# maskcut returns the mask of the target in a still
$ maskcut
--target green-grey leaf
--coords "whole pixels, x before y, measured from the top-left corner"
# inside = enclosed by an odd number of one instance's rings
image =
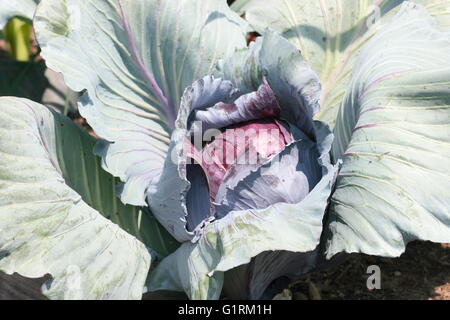
[[[315,0],[270,0],[264,1],[254,0],[245,6],[245,17],[254,28],[261,33],[268,27],[278,31],[300,49],[304,58],[318,74],[323,84],[323,91],[321,99],[321,110],[316,118],[327,122],[333,128],[336,117],[344,96],[350,76],[359,55],[361,47],[384,25],[389,22],[403,0],[339,0],[335,1]],[[417,0],[416,2],[425,5],[433,15],[439,17],[440,27],[450,29],[450,0]]]
[[[148,247],[155,251],[162,257],[174,252],[179,245],[160,224],[153,216],[148,209],[124,204],[116,197],[116,186],[121,182],[102,169],[100,159],[91,152],[98,141],[78,127],[71,120],[59,115],[55,115],[60,124],[56,128],[56,142],[63,147],[57,154],[61,171],[67,185],[79,194],[86,203],[104,216],[141,241]],[[70,150],[64,149],[69,142]]]
[[[242,15],[244,14],[246,10],[248,5],[253,1],[251,0],[236,0],[231,4],[230,8],[236,12],[240,15]]]
[[[14,17],[22,17],[31,20],[33,17],[37,3],[41,0],[0,0],[0,28],[2,30],[9,20]]]
[[[87,134],[65,118],[41,105],[24,99],[0,97],[0,154],[0,270],[10,273],[17,272],[27,277],[40,277],[48,273],[54,278],[43,286],[43,293],[52,299],[140,299],[144,288],[144,284],[150,265],[150,256],[147,248],[138,240],[104,217],[92,207],[99,208],[112,219],[114,214],[133,213],[132,209],[118,206],[110,190],[114,188],[113,180],[99,172],[98,161],[90,153],[93,143]],[[125,223],[124,227],[136,231]],[[132,220],[132,214],[125,219]]]
[[[336,138],[333,150],[334,157],[344,159],[330,207],[329,238],[326,244],[328,258],[341,251],[352,252],[361,252],[372,255],[397,256],[403,252],[408,242],[417,239],[439,242],[450,242],[450,157],[450,33],[439,32],[435,27],[435,21],[422,6],[406,1],[391,23],[382,28],[363,48],[353,74],[335,129]]]
[[[62,72],[69,87],[76,91],[88,90],[80,101],[80,111],[99,136],[110,142],[97,147],[97,153],[103,157],[103,167],[126,183],[120,194],[123,202],[138,205],[146,205],[145,194],[147,188],[158,180],[164,163],[181,96],[186,87],[209,72],[218,60],[245,46],[245,22],[227,6],[225,0],[166,1],[148,0],[125,1],[121,0],[47,0],[42,2],[38,8],[34,21],[37,37],[42,49],[42,54],[50,68]]]

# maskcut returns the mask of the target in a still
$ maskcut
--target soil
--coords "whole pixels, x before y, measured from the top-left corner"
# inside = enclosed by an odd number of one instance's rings
[[[310,275],[291,285],[289,289],[294,299],[356,300],[450,300],[450,245],[427,242],[414,242],[409,244],[406,251],[401,257],[392,259],[361,255],[355,255],[339,266],[328,271]],[[367,278],[373,273],[367,274],[367,268],[372,265],[380,266],[381,273],[381,289],[367,289]]]
[[[450,300],[450,245],[445,245],[426,242],[414,242],[409,245],[406,252],[399,258],[391,259],[361,255],[355,255],[339,266],[326,272],[317,273],[301,279],[289,287],[287,292],[288,299],[299,300],[317,299],[332,300],[397,300],[401,299],[412,300]],[[40,287],[49,277],[38,279],[27,279],[18,275],[8,276],[0,273],[0,300],[23,299],[46,299],[40,292]],[[378,265],[381,270],[381,289],[368,290],[366,284],[368,276],[367,268],[372,265]],[[150,295],[144,298],[150,299]]]

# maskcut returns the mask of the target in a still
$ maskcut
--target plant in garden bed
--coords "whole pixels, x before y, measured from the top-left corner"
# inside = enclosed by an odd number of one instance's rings
[[[185,291],[191,299],[216,299],[221,296],[259,299],[271,283],[282,276],[295,278],[325,264],[339,252],[360,252],[391,257],[400,255],[408,242],[414,239],[450,242],[449,112],[450,50],[449,1],[364,1],[346,2],[288,1],[248,1],[235,4],[246,21],[220,0],[173,1],[79,0],[41,0],[33,20],[37,38],[48,67],[62,73],[69,88],[83,93],[79,100],[79,110],[101,139],[96,142],[64,117],[28,100],[0,98],[1,119],[0,157],[0,270],[19,273],[31,277],[50,273],[54,278],[43,286],[44,293],[53,298],[140,298],[145,290]],[[263,35],[246,47],[246,32],[255,30]],[[124,182],[117,189],[121,201],[114,197],[116,178]]]

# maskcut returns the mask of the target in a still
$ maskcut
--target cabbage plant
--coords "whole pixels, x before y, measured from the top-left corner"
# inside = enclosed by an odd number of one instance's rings
[[[190,299],[261,298],[271,283],[282,277],[294,278],[327,266],[337,254],[358,252],[389,257],[400,256],[408,242],[416,239],[450,243],[450,122],[450,0],[414,1],[238,1],[230,8],[224,0],[161,1],[151,0],[41,0],[33,18],[36,35],[48,67],[62,74],[71,90],[82,92],[77,107],[100,138],[93,138],[59,113],[26,99],[0,97],[0,270],[10,273],[17,272],[28,277],[53,276],[42,288],[47,297],[58,299],[139,299],[145,291],[184,291]],[[17,11],[35,1],[18,0],[13,3],[0,2],[2,12],[29,16],[29,11]],[[247,46],[246,33],[257,30],[262,36]]]

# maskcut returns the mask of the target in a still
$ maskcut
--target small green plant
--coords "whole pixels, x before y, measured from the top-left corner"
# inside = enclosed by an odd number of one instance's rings
[[[29,61],[30,57],[30,44],[31,40],[30,38],[31,26],[29,23],[18,18],[13,18],[6,26],[3,32],[5,40],[6,40],[9,46],[10,52],[11,57],[16,60],[25,62]]]

